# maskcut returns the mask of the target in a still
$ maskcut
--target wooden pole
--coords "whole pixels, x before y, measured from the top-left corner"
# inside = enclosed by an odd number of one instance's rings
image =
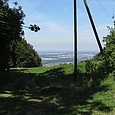
[[[98,44],[100,51],[101,53],[102,51],[102,47],[100,42],[99,37],[97,33],[96,28],[93,21],[89,8],[86,0],[84,0],[84,3],[89,17],[93,30]]]
[[[77,19],[76,6],[76,0],[74,0],[74,81],[76,81],[77,77]]]

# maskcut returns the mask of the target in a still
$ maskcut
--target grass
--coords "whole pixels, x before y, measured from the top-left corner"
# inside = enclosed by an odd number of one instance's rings
[[[13,69],[9,71],[3,72],[0,73],[0,115],[114,115],[115,113],[115,84],[114,77],[112,74],[106,79],[102,81],[97,81],[99,82],[98,86],[95,86],[93,82],[89,80],[89,75],[86,74],[85,69],[85,62],[77,64],[80,71],[77,77],[77,81],[75,82],[72,80],[74,79],[73,72],[73,65],[71,64],[67,65],[63,65],[51,67],[29,68],[17,69]]]

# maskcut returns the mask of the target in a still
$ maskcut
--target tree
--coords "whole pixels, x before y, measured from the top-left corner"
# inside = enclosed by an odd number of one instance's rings
[[[102,53],[103,57],[104,61],[103,59],[103,65],[106,71],[106,73],[109,73],[114,71],[115,69],[115,20],[114,22],[114,26],[113,27],[109,27],[108,25],[108,27],[110,34],[105,37],[104,37],[103,41],[105,44],[103,51],[103,55]]]
[[[15,48],[17,44],[15,44],[15,42],[18,43],[22,40],[22,36],[24,35],[23,26],[24,28],[24,19],[25,15],[23,11],[22,12],[22,7],[17,5],[19,4],[16,2],[14,2],[15,6],[14,8],[10,8],[8,4],[8,0],[0,0],[0,70],[5,70],[5,68],[9,69],[9,62],[13,61],[13,66],[17,65],[15,64],[16,55],[15,54],[17,53],[15,53],[11,56],[11,54]],[[27,28],[29,29],[36,32],[41,29],[38,27],[40,26],[35,25],[37,24],[32,25],[32,24]],[[13,58],[10,57],[14,56]],[[23,45],[22,48],[23,50]]]
[[[23,20],[25,16],[25,15],[22,10],[21,7],[16,8],[18,9],[14,8],[9,8],[8,1],[6,0],[0,0],[0,51],[1,49],[0,54],[0,70],[4,70],[5,68],[9,68],[9,67],[8,63],[10,58],[10,47],[9,47],[11,42],[12,42],[13,39],[20,39],[20,37],[24,34],[23,30],[23,26],[22,25],[24,24]]]
[[[14,42],[14,40],[11,47],[11,56],[10,61],[9,63],[10,67],[35,67],[42,66],[41,59],[38,54],[33,48],[33,46],[28,43],[27,42],[23,37],[20,41],[18,40]]]

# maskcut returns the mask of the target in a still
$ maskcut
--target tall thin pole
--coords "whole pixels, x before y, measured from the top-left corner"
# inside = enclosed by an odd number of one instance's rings
[[[100,42],[99,37],[97,33],[96,28],[93,21],[89,8],[87,3],[86,0],[84,0],[84,3],[89,17],[93,30],[98,44],[98,45],[101,53],[102,51],[102,47]]]
[[[76,81],[77,77],[77,19],[76,6],[76,0],[74,0],[74,81]]]

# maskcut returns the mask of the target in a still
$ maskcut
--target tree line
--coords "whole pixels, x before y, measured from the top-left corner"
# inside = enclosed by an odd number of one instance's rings
[[[8,69],[11,67],[37,67],[42,65],[41,60],[41,59],[38,54],[35,50],[31,44],[27,43],[27,41],[23,38],[24,34],[24,30],[23,29],[24,25],[24,21],[25,15],[23,11],[21,6],[19,6],[17,2],[14,3],[14,7],[12,8],[9,7],[8,0],[0,0],[0,70],[3,70]],[[29,29],[36,32],[41,29],[39,27],[39,26],[31,24],[28,28]]]

